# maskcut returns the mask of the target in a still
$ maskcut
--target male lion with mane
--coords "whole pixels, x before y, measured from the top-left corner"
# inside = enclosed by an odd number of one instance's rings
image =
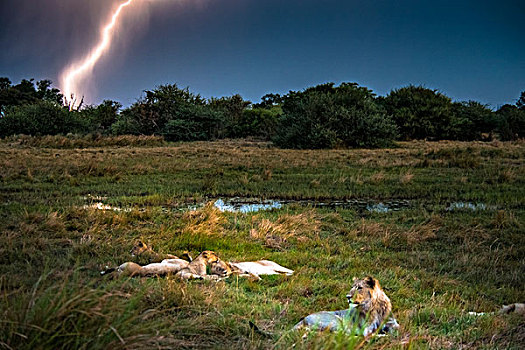
[[[308,315],[294,326],[294,330],[301,330],[301,329],[322,331],[327,330],[334,332],[341,331],[350,334],[361,334],[368,336],[378,331],[382,333],[387,333],[399,327],[398,323],[391,315],[392,306],[390,300],[383,291],[377,279],[369,276],[362,279],[358,279],[354,278],[352,288],[346,296],[350,305],[349,309],[334,311],[323,311]]]

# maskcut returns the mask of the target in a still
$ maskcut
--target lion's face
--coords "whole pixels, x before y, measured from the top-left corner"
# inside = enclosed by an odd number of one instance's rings
[[[216,253],[212,251],[210,251],[206,250],[208,251],[203,251],[199,256],[198,258],[200,258],[204,260],[207,264],[210,264],[219,261],[219,259]]]
[[[210,267],[210,270],[211,274],[220,276],[221,277],[226,277],[232,274],[232,270],[230,266],[225,262],[219,259],[218,261],[212,263]]]
[[[149,247],[143,242],[139,240],[140,241],[137,241],[131,250],[130,253],[132,256],[139,256],[144,253],[144,252],[149,250]]]
[[[358,279],[354,278],[354,282],[349,292],[346,296],[348,301],[350,304],[365,305],[369,303],[373,296],[374,288],[378,285],[378,281],[374,278],[369,276],[363,279]]]

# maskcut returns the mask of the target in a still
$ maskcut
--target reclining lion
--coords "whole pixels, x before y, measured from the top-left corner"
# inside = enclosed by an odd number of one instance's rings
[[[206,272],[206,267],[213,263],[220,263],[220,260],[214,251],[203,251],[198,257],[190,262],[179,258],[165,259],[158,263],[152,263],[142,266],[133,262],[126,262],[115,268],[108,269],[100,273],[103,275],[116,271],[119,276],[125,276],[134,277],[138,276],[142,277],[155,276],[164,276],[170,274],[182,279],[215,279],[221,276],[210,277]]]
[[[259,275],[272,275],[279,274],[292,275],[294,271],[284,267],[272,261],[266,260],[262,260],[251,262],[227,262],[220,260],[218,260],[211,263],[211,275],[216,275],[220,277],[227,277],[232,274],[236,274],[242,276],[248,276],[260,279]],[[140,257],[151,263],[162,263],[164,260],[179,259],[178,257],[171,254],[160,254],[156,252],[144,242],[139,240],[135,244],[130,252],[133,257]],[[192,261],[192,259],[188,252],[184,252],[182,256],[185,260]],[[155,264],[151,267],[154,268]]]
[[[212,274],[210,275],[207,274],[207,266],[208,266],[214,263],[220,265],[221,260],[218,257],[215,252],[211,251],[204,251],[185,267],[176,273],[176,277],[183,279],[217,279],[225,276]]]
[[[232,274],[237,274],[241,276],[247,276],[260,279],[259,275],[270,275],[281,274],[292,275],[293,271],[274,262],[266,260],[261,260],[253,262],[247,262],[229,263],[219,259],[215,253],[211,251],[205,251],[200,254],[198,258],[192,261],[191,257],[186,251],[183,256],[187,259],[181,259],[174,255],[170,254],[160,254],[156,252],[144,242],[139,240],[135,244],[130,252],[133,257],[138,257],[151,263],[142,266],[134,262],[127,262],[115,268],[109,268],[101,272],[102,275],[117,271],[119,275],[132,276],[161,276],[169,274],[173,274],[184,279],[195,279],[200,277],[211,279],[217,279],[226,278]],[[206,266],[210,266],[210,275],[206,275]]]
[[[340,331],[350,334],[361,334],[365,336],[369,336],[375,332],[387,333],[399,327],[398,323],[391,315],[392,306],[390,301],[375,278],[369,276],[363,279],[354,279],[352,287],[350,291],[346,296],[350,306],[349,309],[334,311],[323,311],[308,315],[296,324],[293,329],[296,330],[317,330],[319,331],[328,330],[333,332]]]
[[[211,274],[213,274],[226,277],[235,274],[244,277],[252,277],[256,279],[260,279],[259,275],[277,275],[282,274],[290,276],[294,271],[269,260],[257,260],[259,261],[247,262],[229,262],[219,261],[211,264]]]

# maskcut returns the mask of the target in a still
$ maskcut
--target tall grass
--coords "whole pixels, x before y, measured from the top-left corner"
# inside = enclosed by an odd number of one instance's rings
[[[523,319],[515,315],[470,316],[467,312],[494,312],[507,303],[524,302],[523,245],[525,210],[523,143],[410,142],[388,150],[289,151],[273,149],[267,142],[231,141],[139,146],[113,147],[69,148],[30,139],[26,142],[0,141],[0,289],[0,347],[8,349],[107,348],[155,348],[313,349],[454,348],[520,348],[525,338]],[[206,249],[216,250],[223,260],[238,261],[270,259],[295,270],[294,276],[268,276],[257,282],[236,277],[220,282],[180,282],[169,277],[125,280],[100,277],[99,270],[130,260],[129,250],[137,238],[144,240],[160,252],[178,254],[188,250],[193,256]],[[353,278],[367,275],[376,276],[393,302],[393,311],[401,326],[397,335],[369,340],[335,334],[317,334],[305,338],[289,329],[308,313],[347,308],[345,296]],[[199,206],[219,196],[234,195],[269,198],[335,199],[352,198],[367,200],[410,199],[409,208],[380,214],[356,208],[327,209],[313,206],[289,205],[280,210],[245,214],[220,212],[211,205]],[[446,209],[455,201],[487,204],[485,210]],[[272,335],[266,338],[250,330],[250,320]],[[97,210],[89,205],[100,201],[119,210]]]
[[[18,349],[88,349],[108,347],[115,348],[125,348],[145,346],[161,339],[152,335],[162,322],[158,319],[158,310],[141,308],[145,290],[125,290],[126,288],[117,288],[113,285],[98,287],[89,284],[85,286],[80,280],[82,276],[68,276],[52,283],[49,279],[51,272],[42,275],[32,289],[26,293],[18,291],[4,294],[0,309],[2,326],[0,331],[1,345],[7,348]]]

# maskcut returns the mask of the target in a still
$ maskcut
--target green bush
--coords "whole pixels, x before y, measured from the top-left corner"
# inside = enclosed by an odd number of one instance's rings
[[[452,108],[453,114],[452,124],[450,130],[449,138],[457,140],[469,141],[474,140],[480,140],[483,138],[482,133],[492,133],[497,127],[497,122],[496,117],[492,111],[486,106],[474,101],[467,101],[469,102],[454,103]]]
[[[212,108],[201,96],[192,94],[188,89],[181,89],[174,85],[163,85],[152,91],[146,91],[145,97],[124,111],[117,117],[117,121],[111,126],[111,132],[116,135],[122,134],[145,135],[164,135],[166,140],[177,141],[208,140],[223,136],[223,114]]]
[[[373,93],[369,90],[354,83],[344,83],[335,88],[332,82],[307,89],[302,92],[291,92],[283,98],[283,112],[274,141],[279,146],[287,148],[299,148],[304,149],[313,148],[354,147],[380,147],[390,145],[396,136],[396,127],[393,121],[380,107],[375,101]]]
[[[222,120],[222,124],[220,136],[224,137],[235,138],[244,137],[248,136],[246,132],[243,118],[243,114],[246,109],[251,103],[242,99],[241,95],[234,95],[230,97],[212,98],[209,102],[209,107],[218,114]]]
[[[7,109],[14,106],[18,106],[36,103],[38,101],[45,101],[52,102],[58,105],[63,104],[63,96],[58,89],[51,87],[52,83],[50,80],[42,80],[35,83],[33,79],[23,79],[18,85],[12,85],[12,82],[6,77],[0,77],[0,114],[5,113]]]
[[[139,121],[136,117],[131,109],[126,109],[120,113],[117,117],[115,122],[110,126],[110,133],[113,135],[140,135],[142,134],[141,130],[141,126]]]
[[[263,108],[253,108],[244,110],[242,117],[238,125],[238,132],[239,137],[247,137],[251,136],[269,140],[275,135],[279,118],[282,113],[282,110],[280,106],[275,106],[269,109]]]
[[[209,140],[222,137],[224,134],[222,119],[222,114],[209,108],[208,106],[196,105],[187,105],[180,109],[177,114],[172,117],[163,127],[160,134],[164,136],[167,141],[188,141]]]
[[[78,112],[81,118],[85,119],[89,126],[89,132],[93,132],[105,134],[108,134],[111,130],[112,125],[118,120],[118,114],[119,110],[122,106],[119,102],[108,100],[104,100],[100,105],[96,106],[89,106],[85,108]]]
[[[501,140],[505,141],[514,140],[525,137],[525,110],[512,105],[507,104],[501,107],[496,113],[498,117],[498,132],[500,136]]]
[[[10,107],[2,118],[0,118],[0,135],[3,136],[18,134],[37,135],[52,135],[72,133],[85,133],[88,127],[86,120],[82,120],[76,112],[70,112],[68,109],[53,102],[45,101],[37,101],[36,103]]]
[[[452,103],[450,98],[436,91],[419,86],[410,85],[402,88],[391,91],[382,101],[382,102],[388,113],[392,115],[396,124],[399,128],[399,135],[401,139],[409,140],[412,139],[432,139],[437,140],[450,138],[453,116]]]

